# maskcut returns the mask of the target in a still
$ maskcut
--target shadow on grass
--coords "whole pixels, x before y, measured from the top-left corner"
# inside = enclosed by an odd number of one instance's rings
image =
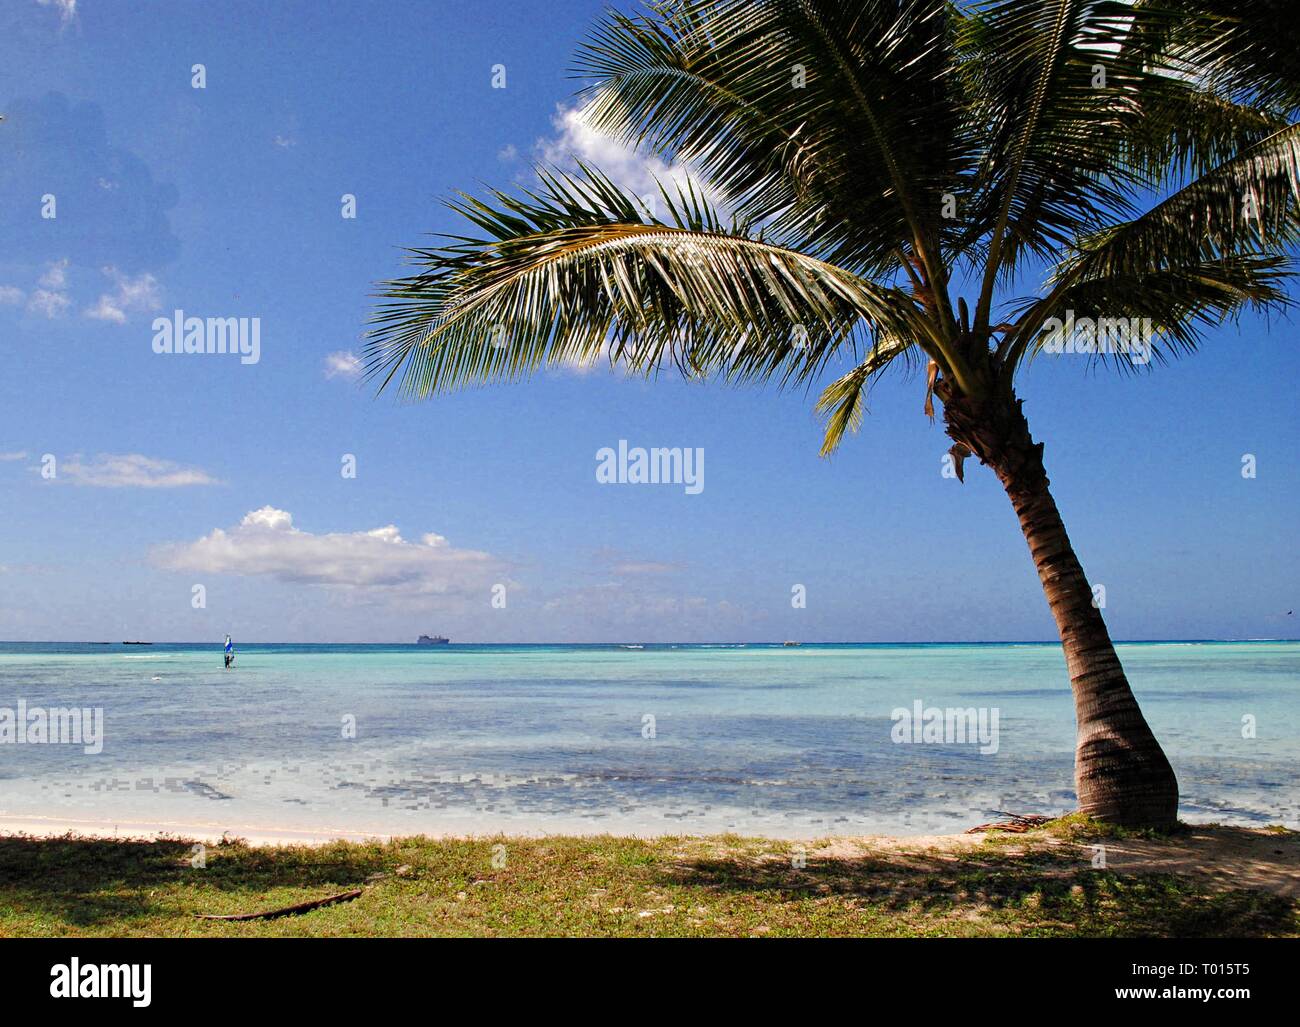
[[[812,899],[854,900],[856,906],[895,919],[900,929],[922,932],[953,920],[975,918],[990,926],[1002,922],[1012,933],[1035,935],[1197,937],[1295,936],[1300,930],[1296,904],[1285,897],[1254,889],[1212,888],[1184,876],[1167,873],[1120,873],[1082,868],[1077,861],[1038,853],[1020,857],[995,857],[986,861],[911,854],[815,859],[810,856],[801,870],[785,859],[756,860],[716,858],[681,861],[663,876],[664,883],[703,888],[714,893],[743,893],[776,904]]]
[[[748,933],[751,926],[788,934],[946,935],[989,934],[1078,936],[1237,937],[1300,934],[1294,898],[1205,874],[1207,834],[1192,862],[1166,841],[1146,852],[1107,842],[1106,853],[1133,861],[1131,866],[1090,869],[1087,848],[1071,844],[1045,847],[1027,839],[953,850],[828,848],[795,867],[788,844],[734,838],[637,840],[606,837],[498,840],[509,845],[509,868],[495,865],[496,839],[426,839],[270,849],[239,844],[208,847],[205,868],[194,868],[191,841],[0,838],[0,933],[198,934],[221,930],[191,914],[260,912],[371,884],[366,901],[339,911],[308,914],[325,920],[298,925],[304,933],[653,933],[656,924],[639,918],[646,911],[664,915],[664,929],[684,933]],[[239,931],[274,933],[299,928],[243,925]],[[1281,861],[1289,856],[1288,841],[1265,836],[1263,844],[1282,847]]]
[[[386,865],[380,849],[334,846],[270,851],[237,844],[207,847],[203,869],[193,867],[194,842],[182,840],[145,841],[77,838],[0,837],[0,908],[47,916],[74,927],[179,915],[175,903],[166,900],[175,891],[197,887],[212,895],[214,905],[226,905],[228,897],[246,898],[255,908],[267,893],[279,889],[341,890],[358,886]]]

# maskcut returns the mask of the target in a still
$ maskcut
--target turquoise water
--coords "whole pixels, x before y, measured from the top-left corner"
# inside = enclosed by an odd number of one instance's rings
[[[394,833],[580,832],[691,833],[729,830],[792,837],[832,834],[952,832],[989,819],[993,810],[1054,813],[1072,808],[1073,711],[1062,655],[1056,645],[598,646],[241,646],[234,672],[223,671],[220,644],[143,646],[0,643],[0,707],[103,707],[103,752],[87,755],[79,745],[0,744],[0,817],[203,825],[219,830],[297,830]],[[1296,826],[1300,815],[1300,643],[1295,642],[1125,644],[1120,648],[1131,682],[1180,779],[1185,820]],[[959,742],[895,743],[891,712],[920,700],[926,706],[997,709],[997,753]],[[1246,715],[1254,717],[1255,738],[1242,737]]]

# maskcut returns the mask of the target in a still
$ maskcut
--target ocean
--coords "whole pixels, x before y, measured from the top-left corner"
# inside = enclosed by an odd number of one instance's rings
[[[994,811],[1053,814],[1072,809],[1073,707],[1060,647],[1054,644],[688,645],[236,645],[237,666],[226,673],[219,643],[142,646],[0,642],[0,709],[102,708],[103,745],[0,743],[0,820],[62,823],[146,823],[232,834],[286,831],[350,834],[626,833],[631,834],[742,833],[795,838],[842,834],[948,834],[994,818]],[[1135,642],[1118,647],[1132,685],[1180,780],[1183,819],[1254,825],[1300,821],[1300,642]],[[975,709],[992,736],[922,740],[893,713],[920,708]]]

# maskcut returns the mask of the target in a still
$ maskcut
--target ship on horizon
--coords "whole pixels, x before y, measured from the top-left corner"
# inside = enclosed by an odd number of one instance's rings
[[[416,644],[421,645],[449,645],[449,638],[442,636],[430,636],[422,633],[418,638]]]

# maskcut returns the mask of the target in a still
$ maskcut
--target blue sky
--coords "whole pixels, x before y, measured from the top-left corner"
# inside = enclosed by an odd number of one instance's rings
[[[467,641],[1048,639],[1054,630],[1009,503],[988,471],[971,466],[964,486],[939,474],[946,438],[921,413],[923,381],[891,375],[878,386],[863,431],[824,461],[810,395],[571,371],[409,406],[374,394],[337,368],[338,354],[359,353],[373,282],[400,271],[400,248],[456,223],[437,201],[455,189],[529,182],[532,159],[580,150],[638,189],[647,168],[565,117],[575,85],[566,73],[574,47],[602,6],[595,2],[479,4],[3,2],[0,16],[0,506],[0,639],[173,640],[405,641],[426,630]],[[1111,631],[1120,638],[1295,637],[1297,433],[1295,325],[1248,317],[1213,334],[1200,356],[1134,379],[1089,372],[1081,360],[1039,360],[1020,385],[1068,526],[1092,580],[1105,584]],[[156,355],[151,320],[180,309],[197,316],[261,318],[261,360],[248,366],[227,355]],[[625,438],[632,445],[704,448],[705,490],[596,483],[596,452]],[[340,217],[342,194],[356,195],[357,218]],[[492,65],[506,65],[506,89],[491,88]],[[1257,478],[1241,477],[1244,453],[1257,457]],[[807,608],[791,608],[793,585],[806,586]],[[206,66],[206,89],[192,88],[193,64]],[[56,218],[40,217],[45,194],[56,196]],[[356,478],[340,475],[344,454],[356,456]],[[44,455],[55,456],[55,478],[40,475]],[[496,585],[505,585],[505,609],[490,605]]]

